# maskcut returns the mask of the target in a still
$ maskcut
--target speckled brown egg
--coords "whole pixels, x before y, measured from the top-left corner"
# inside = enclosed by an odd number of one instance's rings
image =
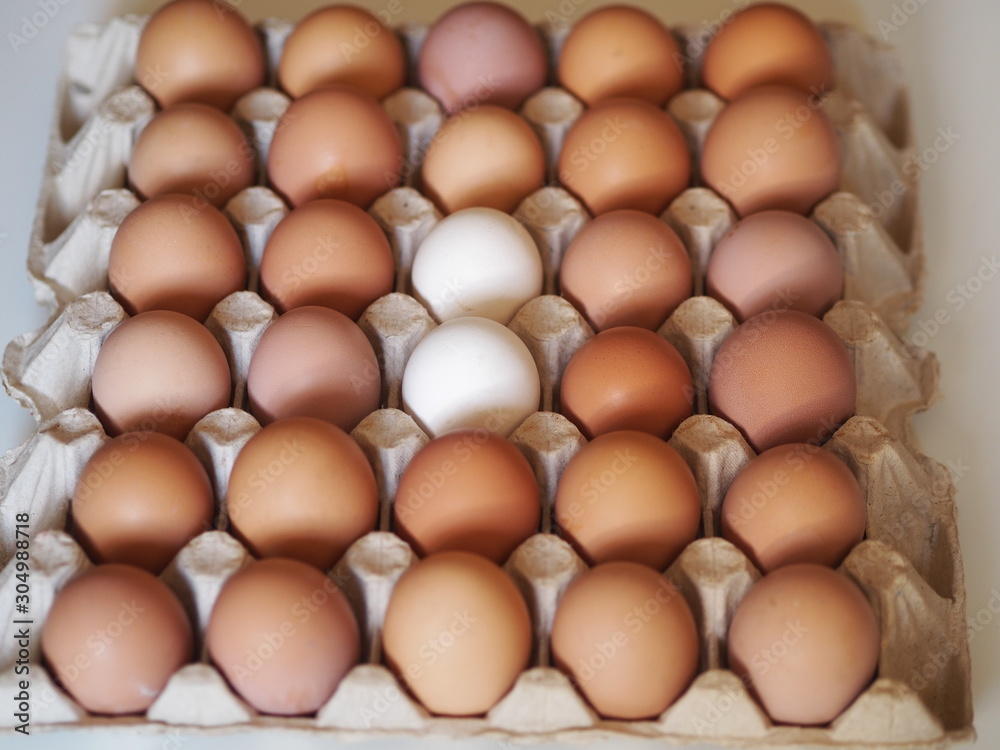
[[[231,379],[229,365],[222,347],[205,326],[190,317],[177,312],[157,310],[139,314],[122,322],[108,337],[99,351],[94,367],[92,385],[94,408],[108,434],[114,436],[136,430],[160,432],[183,441],[197,421],[211,412],[229,406],[231,394]]]
[[[592,215],[597,215],[618,209],[635,209],[659,215],[689,184],[691,175],[691,158],[679,127],[665,111],[646,101],[630,99],[611,99],[599,103],[586,110],[566,134],[558,160],[559,181],[583,202]]]
[[[278,78],[282,87],[293,97],[297,98],[311,91],[330,85],[347,85],[352,86],[378,99],[384,98],[405,84],[406,64],[403,47],[393,30],[367,9],[343,4],[322,7],[303,18],[295,27],[285,42],[278,66]]]
[[[247,274],[244,251],[238,235],[230,222],[218,209],[191,195],[168,194],[152,198],[141,204],[126,217],[115,234],[108,258],[109,289],[130,315],[157,309],[178,311],[203,322],[210,315],[214,307],[228,295],[246,288]]]
[[[356,321],[371,303],[392,291],[395,280],[395,265],[392,249],[386,235],[371,216],[353,204],[336,199],[320,199],[308,202],[291,211],[274,229],[265,246],[260,269],[262,293],[282,313],[297,307],[316,305],[337,310]]]
[[[417,71],[421,86],[441,102],[447,112],[451,113],[488,103],[511,109],[517,109],[529,95],[544,86],[548,70],[548,61],[540,36],[520,14],[507,6],[491,2],[468,2],[454,7],[439,17],[431,27],[421,47]]]
[[[120,563],[94,566],[74,577],[58,592],[41,629],[41,650],[49,669],[63,687],[84,710],[96,714],[119,715],[143,713],[154,703],[172,675],[194,657],[192,628],[186,612],[177,597],[167,585],[147,571]]]
[[[724,418],[737,427],[756,451],[760,452],[784,443],[824,441],[854,414],[857,385],[852,357],[844,343],[830,327],[813,316],[798,311],[784,310],[761,313],[742,324],[723,342],[712,364],[708,392],[710,413]]]
[[[89,459],[78,479],[71,503],[73,533],[94,562],[126,563],[158,574],[195,535],[211,529],[215,505],[212,485],[206,470],[191,450],[178,440],[159,433],[140,431],[126,434],[108,441]]]
[[[690,369],[676,348],[660,336],[650,330],[629,326],[622,326],[603,331],[580,347],[567,364],[561,382],[560,396],[562,412],[589,438],[616,430],[637,430],[668,438],[682,421],[693,413],[693,392]]]
[[[256,167],[254,150],[234,120],[219,110],[203,104],[183,103],[171,106],[154,116],[137,138],[128,167],[128,182],[142,198],[150,198],[168,193],[182,193],[221,208],[238,192],[254,184]]]
[[[836,567],[863,538],[866,524],[866,504],[864,494],[851,470],[836,456],[814,444],[792,443],[771,448],[749,462],[736,477],[727,491],[721,510],[722,535],[742,549],[760,570],[766,572],[787,564],[807,562]]]
[[[270,183],[293,207],[318,198],[332,198],[348,201],[366,209],[377,197],[398,185],[403,167],[401,139],[393,123],[378,101],[369,94],[347,87],[328,87],[307,94],[293,102],[279,120],[268,154],[268,172]]]
[[[778,209],[807,214],[821,201],[839,187],[841,174],[841,154],[837,133],[822,107],[822,100],[792,88],[777,86],[765,86],[748,91],[732,101],[718,116],[706,136],[701,157],[701,173],[707,185],[729,201],[741,217],[769,209]]]
[[[879,624],[866,596],[848,576],[824,566],[812,564],[799,564],[783,567],[767,575],[755,584],[736,608],[728,634],[729,667],[748,684],[774,722],[800,725],[824,725],[836,718],[872,680],[879,659],[880,639]]]
[[[516,113],[498,106],[485,105],[473,110],[459,113],[448,119],[432,140],[424,158],[421,175],[424,191],[446,215],[468,207],[486,207],[512,213],[524,198],[543,185],[545,177],[545,158],[541,143],[529,124]]]
[[[587,319],[597,331],[617,326],[635,326],[657,330],[682,301],[690,297],[693,285],[690,258],[680,238],[666,223],[648,213],[632,210],[618,210],[603,214],[585,225],[572,240],[560,264],[559,279],[561,292]]]
[[[256,347],[249,366],[247,388],[251,412],[264,425],[283,418],[299,416],[314,417],[329,421],[348,433],[366,416],[378,408],[381,390],[381,377],[377,359],[371,344],[359,326],[339,311],[317,306],[307,306],[294,309],[282,315],[266,329]]]
[[[732,99],[757,86],[772,84],[790,86],[815,95],[833,86],[833,66],[830,53],[821,33],[814,23],[798,10],[780,3],[756,3],[744,8],[726,20],[705,49],[702,75],[705,85],[723,98]]]
[[[595,10],[573,25],[562,46],[558,62],[558,76],[562,85],[589,105],[611,98],[620,97],[642,99],[662,107],[669,98],[680,91],[684,84],[682,57],[676,40],[670,31],[655,17],[641,9],[625,6],[610,6]]]
[[[712,252],[706,271],[706,293],[720,301],[741,321],[768,310],[787,309],[799,310],[820,317],[843,295],[844,275],[839,254],[830,237],[814,222],[796,213],[774,210],[753,214],[736,223],[716,245]]]
[[[198,102],[229,111],[240,96],[265,83],[265,61],[262,43],[255,30],[237,9],[238,3],[225,3],[218,0],[174,0],[159,8],[144,27],[139,41],[134,68],[134,79],[154,96],[161,108],[182,102]]]

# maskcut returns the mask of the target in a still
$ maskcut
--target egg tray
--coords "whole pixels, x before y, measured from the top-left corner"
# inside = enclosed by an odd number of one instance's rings
[[[155,102],[131,80],[136,48],[146,18],[130,15],[102,25],[85,25],[72,34],[67,48],[65,76],[61,82],[38,209],[30,243],[28,267],[38,300],[55,313],[86,293],[108,288],[107,257],[117,225],[139,202],[127,189],[126,171],[135,139],[155,113]],[[822,108],[835,124],[843,149],[842,194],[833,199],[850,207],[837,212],[843,219],[845,298],[867,301],[897,333],[904,333],[920,299],[923,260],[916,203],[918,169],[911,140],[906,93],[899,64],[891,50],[845,25],[827,24],[823,28],[837,67],[835,90],[823,93]],[[670,100],[668,111],[683,131],[692,155],[695,185],[699,183],[697,164],[705,134],[725,103],[707,90],[696,88],[704,37],[699,27],[685,27],[676,32],[687,62],[688,88]],[[382,104],[398,127],[404,147],[405,184],[419,188],[422,158],[446,116],[437,102],[423,91],[410,86],[388,96]],[[547,157],[549,181],[556,183],[556,162],[565,134],[584,109],[580,101],[562,88],[548,87],[527,99],[520,112],[540,136]],[[241,98],[231,112],[257,149],[260,184],[266,185],[266,157],[271,138],[290,99],[275,88],[260,88]],[[258,25],[268,53],[272,85],[276,60],[292,27],[289,22],[269,18]],[[426,27],[411,25],[399,29],[413,69]],[[549,24],[540,29],[554,62],[569,27]],[[708,252],[694,259],[696,293],[700,293]],[[558,256],[547,267],[545,292],[554,292]],[[887,245],[887,251],[872,257],[865,246],[873,242]],[[548,206],[525,203],[521,212],[545,212]],[[256,256],[248,290],[256,289]],[[817,210],[815,218],[823,225],[831,218]]]
[[[126,17],[78,29],[70,40],[28,264],[40,299],[56,313],[49,327],[11,342],[4,356],[4,385],[41,422],[35,436],[0,462],[0,603],[14,602],[13,517],[27,511],[32,517],[33,729],[99,726],[157,732],[231,732],[259,726],[351,738],[385,735],[576,741],[632,736],[743,747],[943,747],[973,737],[964,586],[955,520],[954,491],[947,469],[916,451],[909,433],[910,417],[934,400],[938,378],[935,358],[899,339],[920,297],[922,262],[906,95],[897,61],[891,51],[846,26],[823,26],[838,69],[837,89],[823,105],[837,126],[845,154],[843,190],[819,206],[812,217],[834,238],[846,270],[845,299],[825,316],[850,349],[859,379],[857,414],[825,445],[851,466],[868,497],[867,536],[841,567],[863,587],[879,617],[883,640],[877,681],[827,729],[773,727],[725,664],[725,635],[732,610],[758,574],[739,551],[715,535],[725,489],[753,453],[732,425],[705,414],[707,377],[713,355],[736,323],[719,302],[700,296],[684,302],[659,331],[682,351],[694,375],[698,415],[687,420],[670,441],[693,467],[703,502],[703,535],[667,571],[692,605],[702,636],[702,670],[688,691],[656,722],[599,721],[563,674],[549,667],[548,636],[555,601],[584,563],[552,532],[551,503],[558,474],[585,439],[557,414],[559,377],[569,357],[593,332],[568,302],[548,295],[529,302],[511,324],[536,358],[543,383],[543,407],[511,436],[535,468],[546,504],[541,531],[514,554],[506,567],[526,595],[536,624],[533,665],[485,719],[429,718],[380,662],[378,628],[392,584],[414,558],[406,545],[388,531],[392,492],[407,461],[427,438],[399,407],[399,381],[407,356],[435,321],[406,293],[412,253],[440,215],[412,188],[393,189],[371,208],[390,237],[398,263],[397,292],[376,302],[360,321],[376,349],[383,372],[383,405],[353,432],[376,469],[382,502],[379,530],[356,543],[332,573],[349,594],[365,630],[365,658],[316,717],[291,719],[257,716],[232,693],[215,669],[204,662],[183,667],[145,717],[109,718],[86,715],[38,665],[37,634],[57,588],[89,562],[66,532],[68,499],[85,462],[107,438],[88,407],[93,363],[101,343],[126,314],[107,291],[107,252],[116,227],[138,200],[125,189],[125,169],[135,136],[153,114],[152,100],[131,83],[131,66],[144,18]],[[164,574],[202,629],[222,581],[250,558],[226,529],[222,507],[215,528],[192,541]],[[207,322],[231,360],[235,407],[245,403],[246,372],[253,348],[275,311],[251,290],[226,298]],[[570,239],[589,218],[572,196],[558,188],[542,188],[516,211],[542,249],[547,292],[552,292],[559,260]],[[691,188],[662,217],[678,231],[692,255],[697,294],[711,249],[735,219],[726,203],[706,188]],[[235,454],[259,426],[244,410],[228,409],[206,416],[187,441],[210,471],[221,499]],[[409,88],[383,102],[399,126],[408,158],[407,185],[419,186],[419,158],[444,118],[434,100]],[[254,291],[263,244],[288,207],[261,185],[239,194],[226,208],[247,248]],[[522,111],[545,143],[551,177],[561,139],[581,107],[566,91],[547,89],[529,99]],[[243,98],[233,112],[259,148],[262,160],[287,98],[265,88]],[[695,154],[721,102],[708,92],[692,90],[677,96],[669,106]],[[5,622],[0,657],[0,693],[14,695],[12,616],[0,610]],[[700,28],[679,30],[692,85],[700,63]],[[258,25],[273,62],[291,25],[270,19]],[[413,60],[426,29],[413,26],[398,30]],[[568,28],[543,28],[554,58]]]

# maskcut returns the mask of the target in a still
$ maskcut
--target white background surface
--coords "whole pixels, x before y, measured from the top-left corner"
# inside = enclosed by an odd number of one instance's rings
[[[959,525],[965,565],[971,632],[976,723],[982,748],[1000,748],[1000,547],[995,538],[1000,528],[1000,465],[997,322],[1000,318],[1000,282],[989,278],[974,295],[962,291],[967,282],[1000,252],[1000,146],[1000,103],[995,82],[1000,66],[1000,5],[986,0],[836,0],[832,2],[792,0],[814,18],[851,21],[898,47],[909,75],[918,148],[931,147],[940,127],[959,137],[925,172],[921,189],[928,273],[924,307],[915,318],[914,332],[944,309],[949,321],[932,336],[929,344],[942,362],[944,398],[916,421],[917,434],[925,453],[952,467],[958,488]],[[0,263],[0,344],[46,322],[34,302],[24,268],[64,40],[75,25],[129,12],[148,13],[160,4],[151,0],[0,0]],[[71,736],[60,732],[32,738],[31,746],[47,747],[212,748],[281,746],[285,749],[330,745],[325,739],[285,738],[264,734],[212,738],[111,736],[98,732]],[[675,0],[669,3],[648,3],[668,23],[716,17],[736,0]],[[12,400],[0,396],[0,450],[14,447],[29,435],[34,423]],[[455,0],[354,0],[374,10],[401,8],[396,19],[429,21]],[[318,0],[244,0],[236,3],[253,21],[270,14],[296,19],[323,3]],[[33,39],[15,51],[7,34],[20,32],[25,19],[46,5],[59,8]],[[560,0],[508,2],[536,21],[560,6]],[[598,0],[562,0],[574,18],[601,4]],[[404,748],[441,744],[394,741],[359,745]],[[495,743],[477,742],[462,747],[496,747]],[[19,740],[4,739],[4,745],[14,747]]]

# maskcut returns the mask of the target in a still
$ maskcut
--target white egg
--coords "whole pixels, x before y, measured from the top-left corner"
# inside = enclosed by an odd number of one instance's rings
[[[416,252],[412,268],[412,286],[414,295],[440,323],[464,316],[484,317],[506,325],[526,302],[541,294],[543,278],[542,263],[536,244],[525,228],[514,217],[495,209],[478,207],[460,210],[445,218],[431,230]]]
[[[536,365],[528,349],[518,336],[500,323],[482,317],[464,317],[446,322],[429,333],[418,343],[408,361],[402,380],[403,407],[430,436],[434,437],[459,428],[481,428],[507,436],[539,407],[540,383]]]

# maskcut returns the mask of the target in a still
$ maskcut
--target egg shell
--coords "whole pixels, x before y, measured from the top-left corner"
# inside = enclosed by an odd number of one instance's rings
[[[258,557],[283,557],[300,560],[323,570],[329,569],[357,539],[375,528],[378,514],[378,500],[375,476],[360,447],[342,430],[329,422],[308,417],[290,417],[273,422],[254,435],[241,450],[234,464],[228,487],[226,505],[233,531]]]
[[[541,294],[543,281],[542,261],[535,241],[519,221],[497,209],[477,207],[463,209],[445,218],[431,229],[418,247],[413,259],[411,281],[414,295],[439,322],[467,316],[484,317],[506,325],[524,304]]]
[[[234,227],[218,209],[193,196],[177,194],[164,194],[145,201],[125,217],[115,234],[108,260],[109,289],[130,315],[157,309],[175,310],[204,322],[215,306],[228,295],[246,288],[247,272],[243,248]]]
[[[804,725],[823,725],[835,719],[871,681],[878,665],[880,637],[878,622],[865,594],[845,575],[820,565],[797,564],[783,567],[768,574],[754,585],[736,609],[729,629],[728,648],[730,667],[742,678],[748,681],[771,718],[777,722]]]
[[[633,562],[602,563],[573,580],[559,601],[552,628],[552,647],[555,664],[571,676],[579,689],[603,718],[629,720],[652,718],[663,712],[688,686],[698,670],[698,638],[694,618],[684,598],[671,582],[652,568]]]
[[[431,437],[461,428],[486,429],[507,437],[521,422],[538,409],[540,394],[539,373],[530,352],[518,336],[500,323],[482,317],[463,317],[445,322],[425,335],[410,354],[403,373],[401,388],[403,407]]]
[[[770,309],[795,309],[820,317],[843,295],[844,275],[839,254],[830,237],[814,222],[796,213],[774,210],[753,214],[736,223],[715,246],[708,264],[705,281],[707,293],[724,303],[740,322]]]
[[[641,99],[660,106],[684,87],[682,56],[676,40],[670,31],[659,20],[642,9],[624,6],[610,6],[592,11],[573,25],[560,50],[558,61],[558,79],[563,86],[589,105],[611,98],[623,97]]]
[[[797,442],[821,443],[854,414],[857,395],[857,381],[851,353],[830,326],[810,315],[792,309],[761,313],[742,324],[723,342],[712,364],[708,388],[709,411],[726,419],[738,428],[756,451],[761,452],[781,444]]]
[[[403,157],[400,137],[388,114],[374,97],[352,88],[332,86],[311,92],[294,101],[282,115],[275,129],[268,154],[267,171],[271,185],[294,207],[318,198],[332,198],[348,201],[366,209],[377,197],[399,184],[403,166]]]
[[[354,87],[378,99],[384,98],[404,85],[406,68],[403,46],[391,28],[386,28],[378,17],[366,9],[348,5],[329,5],[317,9],[299,21],[286,39],[278,65],[277,75],[282,88],[295,98],[317,89],[332,85],[346,85]]]
[[[548,68],[547,58],[540,36],[520,14],[507,6],[491,2],[468,2],[451,9],[440,16],[430,28],[420,50],[417,66],[417,73],[421,86],[438,99],[449,113],[484,104],[493,104],[511,109],[517,109],[527,97],[545,84]]]
[[[255,30],[234,5],[220,6],[216,0],[174,0],[162,6],[151,16],[140,37],[135,59],[134,77],[164,108],[180,102],[197,102],[228,111],[240,96],[265,83],[265,61],[262,43]]]
[[[481,555],[502,565],[518,545],[538,531],[541,512],[541,501],[534,473],[526,458],[503,437],[485,430],[466,429],[449,432],[429,442],[413,456],[400,478],[393,507],[395,531],[423,556],[449,550],[461,550]]]
[[[378,408],[381,390],[381,376],[375,352],[365,334],[354,322],[338,311],[318,306],[306,306],[290,310],[268,326],[253,352],[247,375],[247,391],[251,412],[265,425],[282,418],[299,416],[318,417],[336,425],[345,431],[350,431],[368,414]]]
[[[559,270],[560,292],[582,313],[597,331],[617,326],[636,326],[656,331],[680,303],[692,295],[692,263],[679,236],[663,221],[642,211],[619,210],[605,213],[584,225],[568,245]]]
[[[532,633],[528,607],[514,583],[498,566],[483,557],[466,552],[450,551],[432,555],[415,564],[400,577],[390,598],[383,627],[384,650],[387,662],[414,695],[431,713],[453,716],[470,716],[485,713],[510,689],[519,673],[527,667],[531,650]]]
[[[120,715],[144,712],[155,700],[172,674],[193,658],[193,641],[191,624],[179,600],[164,583],[148,572],[128,565],[106,564],[89,569],[69,581],[54,600],[41,632],[41,647],[47,664],[64,688],[88,711],[100,714]]]
[[[807,214],[822,200],[836,190],[840,184],[842,170],[840,145],[835,129],[823,109],[823,98],[780,86],[763,86],[748,91],[728,104],[714,121],[706,136],[701,155],[701,172],[706,184],[729,201],[741,218],[770,208]]]
[[[532,128],[521,116],[501,106],[483,105],[472,110],[462,111],[450,117],[434,135],[429,144],[421,168],[422,191],[446,214],[470,207],[487,207],[510,213],[531,193],[544,184],[546,162],[542,145]]]
[[[732,99],[757,86],[776,84],[793,87],[814,95],[829,90],[834,82],[833,62],[829,49],[819,29],[809,18],[796,9],[780,3],[756,3],[742,9],[722,24],[705,49],[702,72],[704,84],[724,99]]]
[[[290,716],[314,713],[328,700],[345,674],[359,661],[360,637],[357,621],[347,599],[334,581],[314,568],[300,561],[281,558],[271,558],[250,563],[227,579],[216,600],[206,632],[206,645],[210,656],[235,690],[250,704],[263,713]]]
[[[138,136],[128,163],[128,181],[142,198],[149,198],[169,193],[184,193],[221,208],[240,191],[252,185],[255,180],[255,153],[236,122],[218,109],[198,103],[180,103],[169,107],[155,115]]]
[[[697,538],[701,520],[701,506],[697,484],[689,466],[675,449],[661,439],[643,432],[625,430],[601,434],[585,445],[571,458],[560,477],[554,504],[555,517],[559,527],[578,551],[591,565],[620,560],[641,563],[658,570],[665,570],[691,541]]]
[[[210,412],[228,406],[232,394],[229,364],[222,348],[206,327],[186,315],[171,311],[156,310],[139,314],[122,322],[105,340],[95,360],[92,381],[94,409],[110,436],[137,430],[160,432],[180,440],[184,439],[196,422]]]
[[[809,562],[836,567],[864,537],[866,522],[866,504],[864,494],[852,472],[839,458],[813,444],[794,443],[774,447],[757,456],[737,475],[726,494],[721,513],[722,535],[743,550],[759,569],[766,572],[784,565]]]
[[[616,430],[638,430],[665,438],[669,437],[680,423],[692,413],[694,389],[688,365],[674,346],[653,331],[631,326],[621,326],[603,331],[582,345],[569,361],[563,374],[560,389],[561,411],[589,438]]]
[[[371,303],[392,291],[395,279],[395,267],[392,249],[385,234],[371,216],[353,204],[336,199],[319,199],[310,201],[294,209],[277,224],[267,241],[261,261],[260,276],[262,295],[274,304],[280,314],[297,307],[316,305],[336,310],[356,321]]]
[[[96,562],[110,562],[134,565],[158,574],[191,539],[212,526],[215,505],[212,484],[205,469],[191,450],[174,438],[155,432],[133,432],[111,440],[97,450],[84,467],[77,482],[71,505],[73,534]]]
[[[596,104],[585,111],[566,133],[558,159],[558,181],[581,199],[591,214],[598,215],[615,209],[635,209],[658,215],[688,186],[691,178],[691,157],[680,129],[667,113],[649,102],[629,99],[610,99]]]

